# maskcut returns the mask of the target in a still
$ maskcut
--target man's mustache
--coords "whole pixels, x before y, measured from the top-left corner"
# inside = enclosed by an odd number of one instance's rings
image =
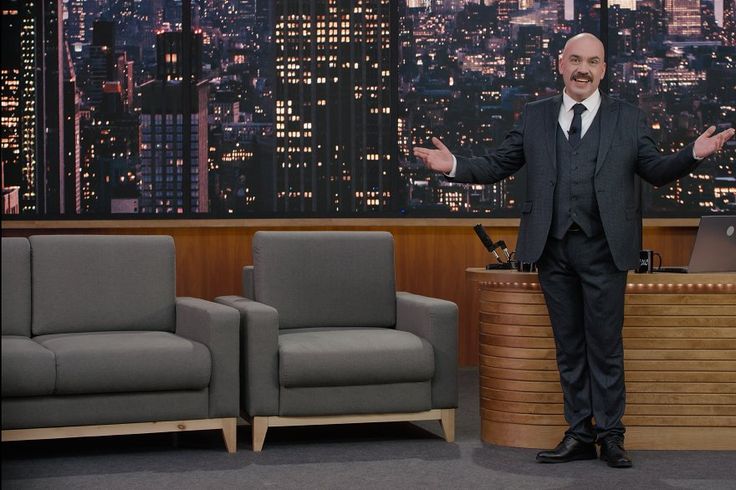
[[[570,79],[576,81],[585,81],[592,82],[593,80],[592,75],[585,73],[575,72],[571,75]]]

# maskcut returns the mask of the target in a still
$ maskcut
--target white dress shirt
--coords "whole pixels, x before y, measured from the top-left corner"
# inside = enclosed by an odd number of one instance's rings
[[[601,104],[601,96],[598,89],[592,95],[580,102],[586,107],[586,111],[582,112],[581,117],[581,131],[580,138],[582,139],[592,124],[596,116]],[[573,99],[564,91],[558,119],[558,123],[563,130],[566,137],[569,139],[569,131],[574,114],[573,106],[578,103]]]

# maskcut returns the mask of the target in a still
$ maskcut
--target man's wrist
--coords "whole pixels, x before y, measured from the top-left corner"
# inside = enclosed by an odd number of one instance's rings
[[[699,161],[704,159],[706,157],[699,157],[696,153],[695,148],[693,145],[692,154],[692,155],[694,159]]]

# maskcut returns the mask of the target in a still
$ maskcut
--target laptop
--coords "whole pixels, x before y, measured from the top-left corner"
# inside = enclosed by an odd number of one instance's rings
[[[687,268],[670,268],[672,272],[686,272],[690,273],[713,272],[736,272],[736,215],[729,215],[725,216],[702,216],[700,222],[689,264]],[[660,268],[663,273],[669,268]]]

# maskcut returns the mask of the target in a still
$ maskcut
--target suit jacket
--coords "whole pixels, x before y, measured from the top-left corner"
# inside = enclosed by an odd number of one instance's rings
[[[656,186],[660,186],[690,173],[700,161],[693,159],[692,143],[673,155],[661,156],[652,137],[644,113],[636,106],[602,95],[600,110],[600,140],[594,176],[592,181],[606,238],[616,265],[621,271],[637,267],[641,242],[641,206],[639,177]],[[554,192],[557,178],[556,147],[556,133],[562,96],[557,96],[529,103],[524,108],[522,117],[494,152],[482,157],[467,158],[458,156],[454,181],[483,184],[494,183],[514,173],[526,164],[528,170],[526,199],[521,206],[521,221],[517,245],[517,259],[526,262],[536,262],[543,252],[548,236],[552,219]]]

